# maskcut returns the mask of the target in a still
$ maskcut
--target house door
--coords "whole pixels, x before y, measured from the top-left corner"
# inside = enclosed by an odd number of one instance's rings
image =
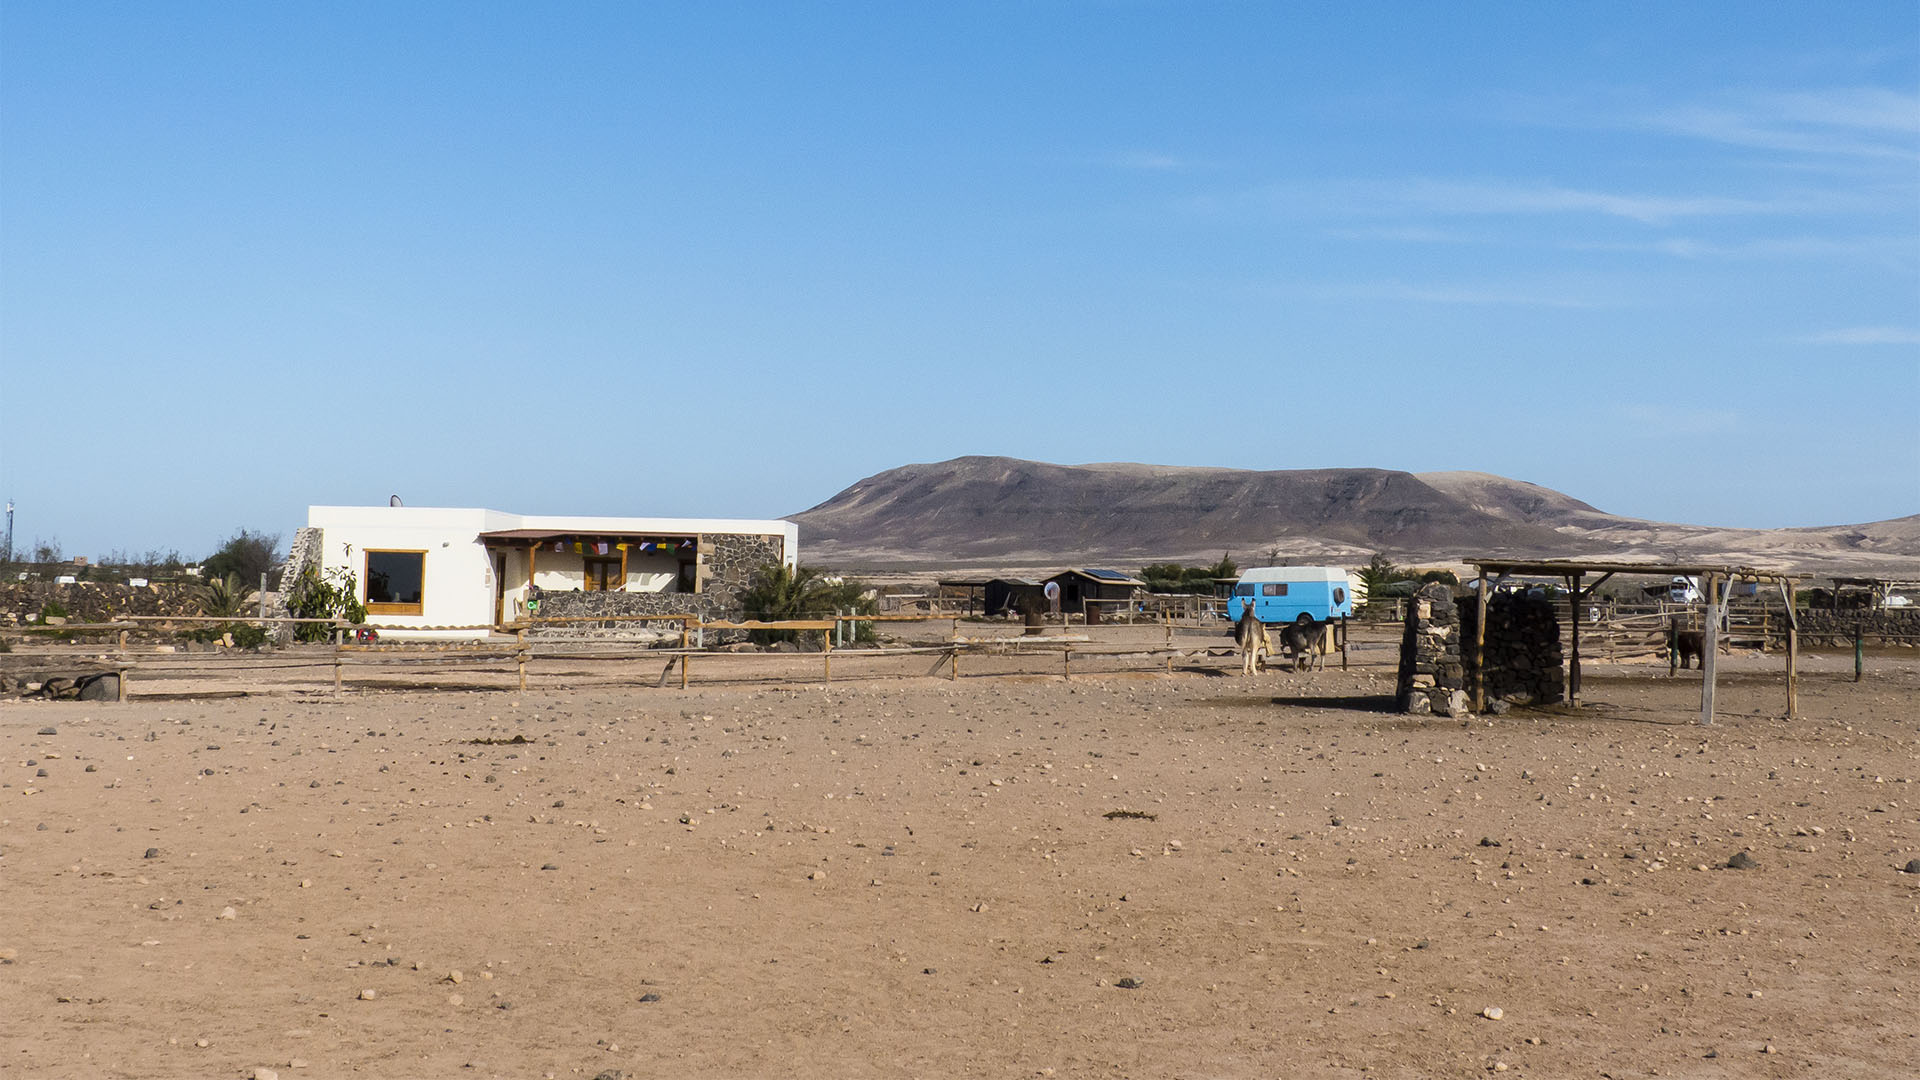
[[[495,576],[496,594],[495,617],[494,621],[496,626],[502,625],[504,621],[504,599],[506,572],[506,559],[504,554],[498,554],[496,558]]]

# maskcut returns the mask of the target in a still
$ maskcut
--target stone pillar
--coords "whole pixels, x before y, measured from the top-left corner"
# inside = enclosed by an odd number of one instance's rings
[[[1433,581],[1421,587],[1409,600],[1402,645],[1396,699],[1398,710],[1415,715],[1467,715],[1468,709],[1464,666],[1461,655],[1461,610],[1447,585]]]

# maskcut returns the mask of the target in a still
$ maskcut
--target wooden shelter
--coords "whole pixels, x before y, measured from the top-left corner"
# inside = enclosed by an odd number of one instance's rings
[[[1833,588],[1829,596],[1829,602],[1834,611],[1839,609],[1840,593],[1849,589],[1862,591],[1868,595],[1868,608],[1872,610],[1885,609],[1890,594],[1899,593],[1920,592],[1920,581],[1888,579],[1869,577],[1843,577],[1837,576],[1832,578]]]
[[[996,578],[986,582],[984,586],[984,614],[999,615],[1008,613],[1023,614],[1029,604],[1044,612],[1047,607],[1043,583],[1023,578]]]
[[[1086,568],[1065,570],[1045,580],[1060,586],[1060,611],[1081,613],[1089,624],[1098,622],[1104,608],[1132,600],[1136,590],[1144,588],[1144,583],[1118,571]]]
[[[1794,590],[1799,578],[1775,571],[1733,566],[1649,564],[1578,560],[1516,560],[1471,558],[1466,561],[1477,569],[1478,630],[1472,646],[1475,664],[1472,706],[1477,713],[1485,708],[1485,638],[1489,591],[1511,576],[1556,579],[1565,583],[1575,612],[1604,582],[1617,575],[1653,575],[1665,578],[1690,577],[1698,580],[1706,600],[1705,638],[1700,725],[1711,725],[1714,710],[1719,634],[1735,584],[1777,585],[1785,604],[1787,624],[1786,677],[1788,718],[1797,716],[1798,627],[1794,612]],[[1581,680],[1580,618],[1572,618],[1567,685],[1568,701],[1576,704]],[[1590,584],[1582,584],[1588,575],[1597,575]]]

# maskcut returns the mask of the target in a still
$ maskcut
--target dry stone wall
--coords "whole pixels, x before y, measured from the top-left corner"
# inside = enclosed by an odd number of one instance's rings
[[[1553,603],[1543,595],[1513,590],[1489,596],[1484,650],[1486,661],[1485,700],[1516,705],[1551,704],[1565,698],[1565,675],[1558,617]],[[1478,617],[1477,602],[1469,600],[1460,603],[1463,667],[1467,687],[1474,684],[1474,646]]]
[[[1857,631],[1867,643],[1920,645],[1920,609],[1884,609],[1872,611],[1837,611],[1816,609],[1800,609],[1797,614],[1801,644],[1809,646],[1850,646]],[[1784,643],[1785,627],[1776,610],[1772,623],[1777,643]]]
[[[1470,706],[1469,690],[1474,684],[1474,646],[1479,618],[1476,598],[1455,599],[1446,585],[1430,582],[1410,598],[1403,637],[1396,702],[1401,711],[1417,715],[1466,715]],[[1546,597],[1509,591],[1489,597],[1485,650],[1487,702],[1494,712],[1512,705],[1553,703],[1564,699],[1565,681],[1557,615]]]
[[[125,615],[166,616],[198,614],[199,601],[191,584],[158,583],[140,587],[112,583],[90,582],[62,584],[35,581],[0,584],[0,627],[29,625],[29,616],[38,616],[52,603],[65,610],[71,620],[79,622],[108,622]]]
[[[1399,711],[1415,715],[1462,715],[1468,710],[1460,648],[1461,637],[1459,609],[1447,585],[1435,582],[1422,586],[1409,601],[1401,651],[1396,700]]]

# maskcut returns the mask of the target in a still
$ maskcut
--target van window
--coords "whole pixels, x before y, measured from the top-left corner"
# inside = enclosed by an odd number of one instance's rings
[[[1333,602],[1337,605],[1344,603],[1346,597],[1345,590],[1340,587],[1335,587],[1333,591]]]
[[[1287,583],[1265,583],[1262,587],[1262,595],[1271,597],[1287,595]]]
[[[1250,596],[1254,595],[1254,586],[1250,583],[1246,584],[1237,584],[1234,589],[1234,594],[1240,596]]]

